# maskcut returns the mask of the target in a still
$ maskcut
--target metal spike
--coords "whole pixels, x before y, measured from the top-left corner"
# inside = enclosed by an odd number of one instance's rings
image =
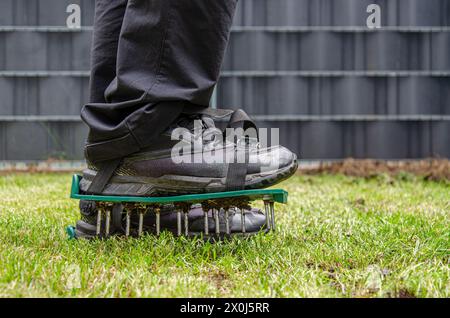
[[[219,214],[219,210],[217,209],[212,210],[214,211],[215,225],[215,233],[218,235],[220,235],[220,225]]]
[[[204,214],[204,233],[205,235],[209,235],[209,230],[208,215],[208,211],[205,211]]]
[[[271,222],[272,230],[275,231],[275,223],[274,206],[274,202],[270,202],[270,206]]]
[[[105,236],[108,237],[110,232],[111,216],[111,212],[110,208],[107,208],[106,210],[105,231]]]
[[[126,224],[125,235],[128,237],[130,234],[130,227],[131,223],[130,212],[127,208],[126,215]]]
[[[139,222],[138,231],[138,235],[141,236],[143,232],[143,222],[144,214],[142,210],[140,208],[139,210]]]
[[[229,215],[229,211],[227,208],[225,212],[226,226],[226,234],[229,235],[231,234],[230,228]]]
[[[189,235],[189,219],[188,212],[184,212],[184,220],[185,232],[185,236],[188,237]]]
[[[100,209],[98,209],[97,216],[96,233],[97,236],[99,236],[101,232],[102,213],[102,210]]]
[[[182,226],[181,211],[177,211],[177,235],[180,236],[182,235]]]
[[[159,236],[160,234],[160,208],[156,207],[158,208],[155,208],[156,220],[156,235]]]
[[[241,210],[241,230],[244,235],[246,232],[245,216],[245,212],[244,208],[239,209]]]
[[[264,201],[265,214],[266,220],[266,226],[268,231],[272,230],[271,229],[270,213],[269,208],[269,203],[268,201]]]

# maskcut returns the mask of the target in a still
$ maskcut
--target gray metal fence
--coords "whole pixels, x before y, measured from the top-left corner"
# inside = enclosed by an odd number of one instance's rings
[[[337,159],[345,157],[399,159],[435,156],[450,157],[450,0],[240,0],[218,90],[217,101],[218,106],[244,108],[257,119],[260,126],[280,128],[281,141],[305,159]],[[86,102],[89,70],[89,52],[94,0],[0,0],[0,160],[44,160],[50,157],[82,159],[82,148],[86,130],[79,118],[80,107]],[[66,8],[69,3],[81,4],[83,29],[74,31],[65,28]],[[366,27],[366,7],[373,2],[382,7],[383,28],[374,32]]]

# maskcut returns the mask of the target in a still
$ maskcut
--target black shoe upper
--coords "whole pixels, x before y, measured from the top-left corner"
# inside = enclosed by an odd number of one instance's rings
[[[181,118],[177,123],[173,125],[151,146],[123,159],[115,174],[122,176],[135,176],[157,178],[166,175],[176,175],[196,177],[222,178],[227,176],[229,163],[246,163],[246,174],[275,173],[295,164],[296,155],[283,146],[276,145],[263,149],[256,141],[250,144],[238,139],[235,144],[224,138],[221,131],[216,128],[213,119],[207,116],[190,116]],[[174,137],[179,137],[176,133],[177,129],[185,134],[181,140],[173,140]],[[91,170],[98,170],[96,166],[90,162],[89,166]],[[199,123],[196,128],[195,121]]]

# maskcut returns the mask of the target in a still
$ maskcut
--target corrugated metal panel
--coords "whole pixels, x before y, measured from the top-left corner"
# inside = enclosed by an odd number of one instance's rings
[[[450,33],[414,33],[382,32],[376,33],[316,32],[294,33],[243,32],[232,35],[224,69],[250,70],[265,70],[269,69],[286,70],[408,70],[450,69],[450,62],[448,58],[450,51]]]
[[[231,107],[240,107],[255,115],[293,114],[306,115],[341,115],[362,114],[391,115],[438,114],[450,114],[450,77],[418,77],[410,76],[394,78],[390,77],[294,77],[289,76],[261,77],[241,77],[232,76],[222,78],[218,87],[218,104]],[[48,77],[0,77],[0,115],[8,116],[15,115],[77,115],[88,97],[88,77],[50,76]]]
[[[299,122],[258,122],[259,126],[280,128],[280,143],[288,146],[304,159],[338,159],[347,157],[362,158],[393,159],[422,158],[431,156],[450,157],[450,149],[448,145],[450,141],[450,121],[417,122],[405,121],[373,121],[365,122],[343,121],[303,121]]]
[[[3,55],[0,61],[0,70],[22,71],[27,70],[89,70],[89,63],[91,36],[91,32],[72,32],[68,33],[42,32],[0,32],[0,43],[4,43]]]
[[[66,25],[67,14],[66,9],[69,4],[76,4],[80,5],[82,15],[81,16],[81,21],[83,25],[92,25],[93,21],[94,7],[94,0],[1,0],[0,5],[0,25],[9,25],[50,26],[61,26]]]
[[[259,32],[233,32],[223,69],[228,70],[450,70],[450,32],[404,32],[357,33],[341,32],[292,32],[286,33],[257,31]],[[89,70],[91,32],[0,32],[0,43],[2,43],[4,55],[0,61],[0,70]]]
[[[0,139],[1,143],[0,148],[0,160],[47,160],[49,157],[67,159],[79,159],[83,158],[82,147],[86,137],[86,128],[82,122],[64,122],[0,122]]]
[[[62,77],[53,76],[49,77],[24,77],[0,78],[0,115],[79,115],[82,106],[88,98],[88,78],[84,77]]]
[[[384,11],[383,18],[383,25],[396,26],[436,26],[449,25],[450,6],[447,0],[332,0],[241,0],[236,18],[236,25],[281,25],[310,26],[325,25],[342,26],[365,25],[367,16],[366,9],[369,4],[379,4]]]
[[[218,87],[218,106],[241,107],[256,116],[261,126],[280,128],[281,142],[306,159],[336,159],[350,156],[358,158],[418,158],[436,155],[450,158],[450,0],[240,0],[229,47],[225,60],[223,76]],[[41,160],[50,157],[81,159],[86,128],[79,120],[79,110],[87,99],[89,56],[94,0],[0,0],[0,160]],[[384,30],[374,32],[366,28],[366,7],[372,3],[381,4]],[[67,4],[81,4],[83,29],[76,31],[65,29]]]
[[[380,5],[384,11],[383,18],[383,25],[392,26],[450,26],[450,5],[448,0],[306,0],[240,0],[238,4],[238,8],[235,19],[235,25],[254,26],[269,25],[310,26],[326,25],[335,26],[364,26],[366,22],[366,9],[368,5],[374,3]],[[67,15],[65,12],[68,5],[73,3],[81,5],[82,10],[82,25],[92,25],[94,0],[1,0],[0,5],[0,25],[65,25]]]
[[[346,157],[392,159],[423,158],[431,155],[445,157],[450,157],[450,121],[371,121],[367,122],[339,121],[265,122],[259,121],[258,126],[279,128],[281,133],[280,143],[287,145],[304,159],[337,159]],[[80,145],[82,145],[86,137],[85,128],[82,123],[64,122],[56,122],[52,123],[44,122],[2,122],[0,126],[0,151],[0,160],[44,160],[50,157],[81,159],[83,156]]]
[[[250,78],[228,77],[222,79],[219,84],[218,95],[218,105],[242,106],[251,114],[295,114],[318,115],[349,114],[450,114],[450,78],[430,77],[401,77],[397,78],[383,77],[288,77]]]

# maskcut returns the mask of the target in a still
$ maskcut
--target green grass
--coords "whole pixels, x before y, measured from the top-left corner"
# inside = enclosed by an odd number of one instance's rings
[[[68,199],[71,176],[58,174],[0,176],[0,297],[217,297],[450,297],[450,184],[423,181],[408,175],[393,180],[386,176],[368,180],[339,176],[297,176],[282,185],[291,193],[287,207],[277,206],[278,233],[267,235],[260,235],[245,241],[239,240],[214,244],[193,240],[178,239],[166,234],[158,239],[148,236],[141,239],[112,239],[105,241],[69,241],[64,231],[65,226],[75,223],[78,217],[77,202]]]

